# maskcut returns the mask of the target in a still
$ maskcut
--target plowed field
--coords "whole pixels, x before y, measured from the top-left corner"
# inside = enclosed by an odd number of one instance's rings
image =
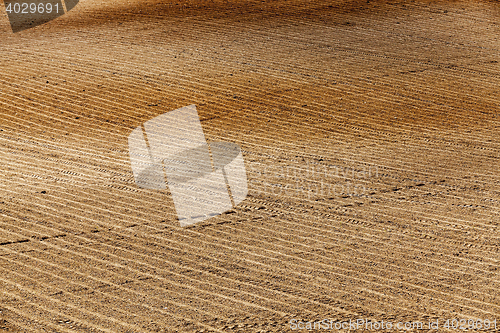
[[[491,1],[223,0],[85,0],[65,15],[44,25],[13,34],[2,4],[0,9],[0,332],[289,332],[295,323],[328,319],[334,322],[360,319],[398,323],[424,322],[423,331],[429,331],[428,322],[439,320],[439,331],[458,331],[444,326],[448,319],[473,319],[476,331],[479,320],[496,321],[500,331],[500,2]],[[181,228],[168,190],[141,190],[134,182],[127,139],[133,129],[156,116],[195,103],[207,141],[236,142],[242,149],[248,178],[249,196],[234,210],[192,226]]]

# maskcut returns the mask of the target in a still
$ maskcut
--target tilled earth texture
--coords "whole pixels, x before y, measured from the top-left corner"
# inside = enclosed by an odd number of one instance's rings
[[[337,323],[360,320],[407,325],[408,331],[437,331],[428,324],[438,322],[439,331],[457,331],[457,319],[472,320],[460,326],[475,331],[486,328],[500,330],[500,25],[500,2],[484,1],[200,0],[83,0],[67,14],[34,28],[13,34],[4,7],[0,8],[0,332],[289,332],[312,327],[313,321],[324,321],[315,331],[334,331]],[[238,144],[242,148],[249,190],[246,199],[233,210],[191,226],[181,228],[170,191],[141,189],[136,185],[130,163],[128,137],[135,128],[161,114],[192,104],[196,105],[207,142],[222,141]],[[422,321],[422,330],[410,324]],[[344,324],[342,331],[354,330]]]

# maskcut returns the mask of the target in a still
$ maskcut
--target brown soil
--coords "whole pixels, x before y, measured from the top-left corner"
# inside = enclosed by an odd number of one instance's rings
[[[289,320],[354,320],[361,318],[398,322],[437,319],[497,319],[500,329],[500,97],[500,3],[483,1],[449,1],[221,0],[114,1],[86,0],[60,19],[13,35],[4,13],[0,20],[0,332],[289,332]],[[243,148],[249,184],[249,197],[235,210],[192,227],[180,228],[168,191],[141,190],[135,185],[128,157],[127,138],[131,131],[156,115],[196,103],[207,140],[236,142]]]

